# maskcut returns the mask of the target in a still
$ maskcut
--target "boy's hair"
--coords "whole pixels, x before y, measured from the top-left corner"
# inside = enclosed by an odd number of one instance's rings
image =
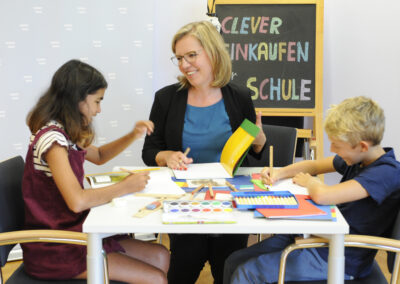
[[[223,39],[214,25],[207,21],[200,21],[187,24],[180,29],[178,31],[173,38],[172,43],[172,50],[175,55],[176,49],[176,43],[185,36],[190,35],[197,39],[203,47],[211,62],[214,78],[214,80],[211,84],[212,87],[224,87],[230,80],[232,68],[232,64]],[[191,86],[186,77],[182,75],[183,76],[177,76],[182,88],[188,88]]]
[[[39,99],[37,103],[27,116],[27,123],[30,129],[31,133],[35,133],[48,122],[52,120],[57,121],[63,125],[67,134],[73,143],[81,143],[83,147],[90,145],[94,137],[94,131],[93,129],[79,109],[79,102],[84,101],[88,95],[93,94],[100,89],[107,88],[107,82],[101,73],[91,66],[83,62],[76,60],[70,60],[60,67],[54,74],[49,88]]]
[[[379,145],[383,137],[385,125],[385,118],[383,109],[374,101],[372,99],[361,96],[359,97],[350,98],[345,100],[338,105],[334,105],[328,110],[324,125],[327,135],[348,143],[353,146],[362,141],[372,142],[372,146]]]

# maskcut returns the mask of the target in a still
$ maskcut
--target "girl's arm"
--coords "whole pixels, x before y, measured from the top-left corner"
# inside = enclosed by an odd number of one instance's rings
[[[153,121],[138,121],[132,131],[126,135],[118,139],[107,144],[98,147],[91,145],[85,149],[87,150],[86,160],[98,165],[102,165],[116,156],[129,146],[132,142],[143,136],[144,132],[149,135],[153,132],[154,126]]]
[[[44,156],[52,173],[55,182],[69,209],[74,212],[80,212],[90,208],[96,206],[109,202],[114,198],[126,194],[142,190],[146,185],[149,178],[148,173],[139,173],[128,176],[122,181],[114,185],[93,190],[83,190],[73,171],[69,162],[67,149],[56,143],[54,143]]]

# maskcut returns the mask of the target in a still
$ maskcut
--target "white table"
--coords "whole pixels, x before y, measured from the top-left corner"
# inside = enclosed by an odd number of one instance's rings
[[[237,223],[231,224],[161,224],[161,210],[151,214],[143,218],[136,218],[132,217],[138,210],[154,199],[143,197],[134,197],[130,196],[125,199],[126,203],[118,207],[111,204],[106,204],[92,209],[83,225],[83,232],[88,233],[87,267],[88,283],[103,283],[103,279],[102,238],[118,233],[147,233],[151,232],[160,233],[223,233],[225,234],[234,233],[288,234],[308,234],[321,235],[330,240],[329,254],[328,263],[329,261],[328,284],[342,284],[344,281],[344,234],[349,233],[349,227],[338,209],[337,212],[337,222],[323,221],[277,220],[270,220],[263,218],[253,218],[253,213],[248,211],[235,211]],[[255,172],[259,172],[261,168],[240,168],[237,174],[249,174]]]

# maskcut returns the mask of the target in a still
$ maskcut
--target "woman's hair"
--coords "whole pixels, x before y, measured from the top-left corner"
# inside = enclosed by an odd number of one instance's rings
[[[174,36],[172,42],[172,50],[175,55],[176,49],[176,43],[185,36],[189,35],[195,37],[200,43],[206,52],[211,62],[214,77],[214,81],[210,85],[214,87],[223,87],[230,81],[232,68],[232,64],[223,39],[221,35],[218,32],[214,25],[207,21],[202,21],[200,22],[196,22],[190,23],[182,27]],[[178,77],[182,88],[188,88],[191,86],[186,77],[182,75]]]
[[[53,77],[49,88],[39,99],[37,103],[27,116],[27,123],[32,133],[35,133],[48,122],[52,120],[57,121],[63,125],[67,134],[73,143],[80,143],[85,147],[89,145],[93,140],[94,136],[94,130],[85,117],[79,110],[79,103],[85,100],[88,95],[93,94],[100,89],[107,88],[107,82],[101,73],[91,66],[83,62],[76,60],[70,60],[60,67],[55,73]]]
[[[324,128],[328,136],[335,138],[348,143],[353,146],[362,141],[372,142],[372,146],[379,145],[383,137],[385,126],[385,118],[383,109],[374,101],[372,99],[361,96],[346,99],[338,105],[333,105],[328,111],[324,124]]]

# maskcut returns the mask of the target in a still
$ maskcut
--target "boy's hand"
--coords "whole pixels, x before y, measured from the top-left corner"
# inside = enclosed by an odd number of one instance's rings
[[[307,173],[299,173],[295,175],[292,180],[293,180],[293,183],[297,184],[304,187],[307,187],[307,185],[311,180],[316,179],[309,174]]]
[[[122,182],[124,182],[125,183],[129,193],[137,192],[143,190],[147,184],[150,178],[148,170],[147,172],[140,172],[128,175]]]
[[[150,135],[154,130],[154,124],[152,121],[148,120],[143,120],[136,122],[136,123],[133,131],[135,136],[136,137],[138,138],[142,136],[146,133],[148,135]]]
[[[167,166],[172,169],[177,170],[185,170],[187,167],[187,165],[193,162],[193,159],[186,156],[180,151],[174,151],[176,152],[172,152],[166,159]]]
[[[264,184],[270,185],[278,181],[279,179],[278,175],[279,173],[279,169],[273,169],[273,171],[272,175],[271,175],[269,166],[262,169],[261,174],[261,179]]]

